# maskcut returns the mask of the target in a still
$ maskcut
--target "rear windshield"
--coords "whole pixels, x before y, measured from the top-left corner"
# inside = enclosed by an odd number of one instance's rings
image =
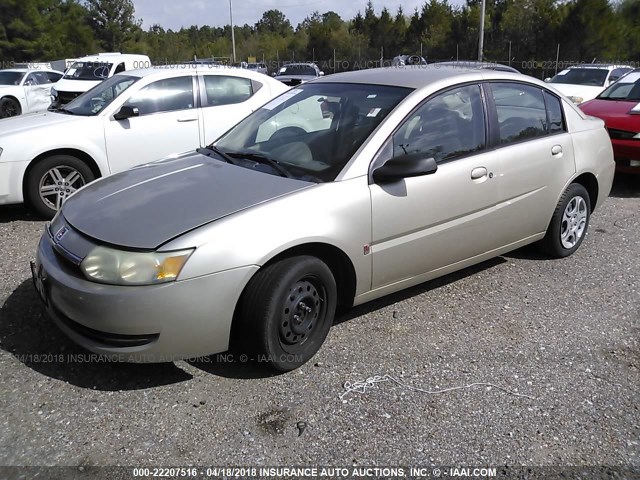
[[[640,101],[640,71],[635,71],[625,76],[602,92],[597,98],[608,100]]]
[[[551,79],[550,83],[561,84],[568,84],[590,86],[604,86],[610,70],[591,68],[573,68],[559,73]]]
[[[283,67],[280,71],[280,75],[295,75],[316,76],[317,75],[315,68],[310,66],[304,65],[290,65]]]
[[[65,79],[78,80],[83,80],[100,81],[109,77],[109,74],[113,65],[112,63],[98,62],[75,62],[66,72],[64,76]]]

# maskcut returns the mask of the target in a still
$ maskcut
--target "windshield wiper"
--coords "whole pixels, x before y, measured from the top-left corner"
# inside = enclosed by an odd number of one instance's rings
[[[196,148],[196,152],[207,156],[211,156],[211,152],[215,154],[223,160],[228,163],[235,165],[236,163],[229,155],[217,147],[213,145],[209,145],[208,147],[204,148]]]
[[[255,161],[259,163],[268,165],[270,166],[283,177],[292,178],[294,177],[282,166],[275,160],[264,154],[250,151],[240,151],[236,152],[228,152],[228,155],[237,158],[243,158]]]

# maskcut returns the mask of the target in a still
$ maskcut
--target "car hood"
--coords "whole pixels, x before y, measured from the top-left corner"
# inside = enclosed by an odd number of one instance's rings
[[[580,97],[585,101],[595,98],[598,94],[604,90],[605,86],[589,86],[570,84],[552,83],[548,85],[550,85],[565,96]]]
[[[612,128],[616,129],[636,132],[640,132],[640,114],[629,114],[630,110],[640,102],[636,101],[620,101],[595,99],[580,105],[580,109],[586,114],[600,118],[605,121],[607,128]]]
[[[166,159],[134,168],[89,184],[68,199],[63,206],[62,213],[67,222],[78,231],[101,242],[131,249],[153,250],[172,239],[201,226],[258,204],[313,185],[314,183],[281,177],[225,163],[201,154],[194,152],[171,159]]]
[[[41,128],[47,128],[56,125],[80,121],[88,117],[52,112],[42,112],[17,116],[4,119],[0,119],[0,138],[25,131]],[[27,142],[29,139],[25,139]]]
[[[101,83],[101,81],[85,80],[78,80],[66,79],[62,78],[54,86],[55,89],[60,92],[85,92],[97,85]]]

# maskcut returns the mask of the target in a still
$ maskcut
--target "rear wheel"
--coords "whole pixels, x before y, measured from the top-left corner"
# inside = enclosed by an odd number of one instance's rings
[[[26,194],[31,205],[38,213],[46,218],[52,218],[69,196],[81,187],[93,180],[95,176],[86,163],[76,157],[65,155],[54,155],[38,162],[29,173],[26,186]]]
[[[267,363],[276,370],[285,371],[293,370],[306,362],[316,354],[327,336],[335,315],[337,300],[336,282],[329,267],[319,259],[309,256],[298,256],[284,259],[265,267],[257,273],[248,285],[241,301],[240,320],[242,327],[239,334],[242,342],[259,361]]]
[[[0,100],[0,118],[7,118],[19,115],[23,112],[22,111],[20,104],[16,99],[9,97],[5,97]]]
[[[545,236],[540,243],[541,249],[550,256],[560,258],[573,254],[580,246],[587,232],[590,216],[590,198],[588,192],[582,185],[573,183],[569,186],[560,199],[550,223]]]

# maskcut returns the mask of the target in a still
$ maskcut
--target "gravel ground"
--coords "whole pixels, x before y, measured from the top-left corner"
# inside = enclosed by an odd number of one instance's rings
[[[586,241],[576,255],[560,261],[547,261],[528,248],[354,309],[339,319],[315,360],[294,372],[273,376],[258,365],[229,362],[224,356],[212,356],[208,361],[153,365],[137,365],[82,362],[84,352],[64,337],[42,314],[27,268],[44,225],[21,207],[0,208],[0,465],[94,466],[113,465],[502,465],[603,465],[640,467],[640,347],[640,182],[636,177],[617,178],[611,198],[594,214]],[[416,392],[389,381],[375,384],[364,393],[345,393],[344,384],[386,374],[409,386],[433,390],[484,382],[509,390],[483,385],[441,393]]]

